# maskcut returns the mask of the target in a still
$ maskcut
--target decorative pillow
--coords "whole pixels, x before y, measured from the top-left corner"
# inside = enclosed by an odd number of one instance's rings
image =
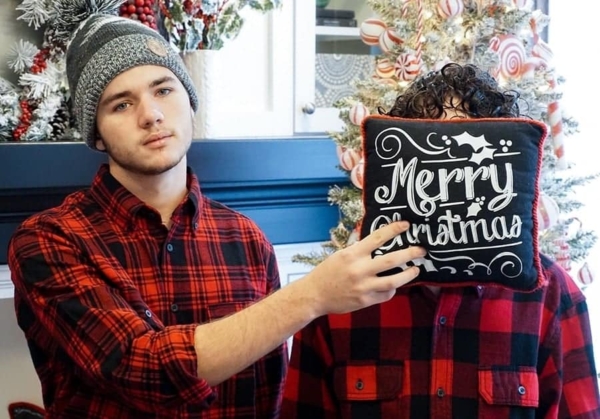
[[[543,282],[537,237],[537,211],[539,175],[547,129],[543,123],[527,119],[515,118],[428,120],[404,119],[385,116],[368,116],[362,124],[364,163],[363,196],[365,215],[361,223],[362,238],[393,221],[406,220],[411,223],[409,230],[390,241],[374,252],[374,256],[415,245],[424,246],[428,252],[427,256],[410,263],[420,267],[420,276],[411,283],[446,286],[491,285],[524,291],[536,290]],[[408,267],[404,266],[381,274],[392,274]]]

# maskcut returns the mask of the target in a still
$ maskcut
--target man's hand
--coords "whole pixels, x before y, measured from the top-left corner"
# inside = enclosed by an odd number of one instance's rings
[[[397,222],[381,228],[353,245],[330,256],[302,279],[304,290],[314,301],[317,316],[334,313],[345,313],[387,301],[393,297],[397,288],[402,286],[414,279],[419,274],[419,269],[414,267],[393,275],[382,277],[377,276],[377,274],[399,266],[411,260],[425,255],[425,250],[420,247],[412,247],[372,258],[372,252],[401,233],[407,230],[410,225],[406,222]]]

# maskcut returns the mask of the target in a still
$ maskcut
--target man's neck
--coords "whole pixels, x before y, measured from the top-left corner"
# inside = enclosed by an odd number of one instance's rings
[[[187,176],[186,163],[184,158],[179,164],[163,174],[153,176],[134,174],[111,167],[111,173],[123,186],[145,203],[160,213],[163,224],[170,228],[171,222],[171,215],[187,194]]]

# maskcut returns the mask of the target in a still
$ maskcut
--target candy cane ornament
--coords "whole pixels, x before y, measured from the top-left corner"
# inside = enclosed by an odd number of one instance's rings
[[[422,62],[422,39],[424,27],[424,13],[423,0],[417,0],[417,12],[418,10],[417,19],[417,23],[416,46],[416,58],[420,65]]]
[[[550,127],[553,149],[555,155],[557,159],[556,167],[564,170],[567,166],[565,155],[565,136],[563,130],[562,113],[558,99],[548,105],[548,123]],[[540,39],[539,32],[540,28],[538,24],[538,20],[542,20],[544,16],[536,15],[530,19],[530,25],[533,36],[533,40],[532,55],[545,61],[547,67],[550,59],[552,59],[552,52],[550,48],[544,41]],[[555,91],[557,87],[557,82],[554,73],[549,83],[551,89]]]

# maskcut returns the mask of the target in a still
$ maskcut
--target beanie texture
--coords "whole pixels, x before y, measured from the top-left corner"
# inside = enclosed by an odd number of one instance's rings
[[[73,112],[78,129],[83,139],[92,149],[96,149],[96,115],[100,98],[106,87],[116,76],[133,67],[144,65],[155,65],[169,68],[182,83],[189,95],[192,108],[195,112],[198,107],[198,100],[194,85],[180,56],[158,32],[134,20],[106,14],[94,14],[84,21],[75,32],[67,50],[66,62],[68,83],[72,98]]]

